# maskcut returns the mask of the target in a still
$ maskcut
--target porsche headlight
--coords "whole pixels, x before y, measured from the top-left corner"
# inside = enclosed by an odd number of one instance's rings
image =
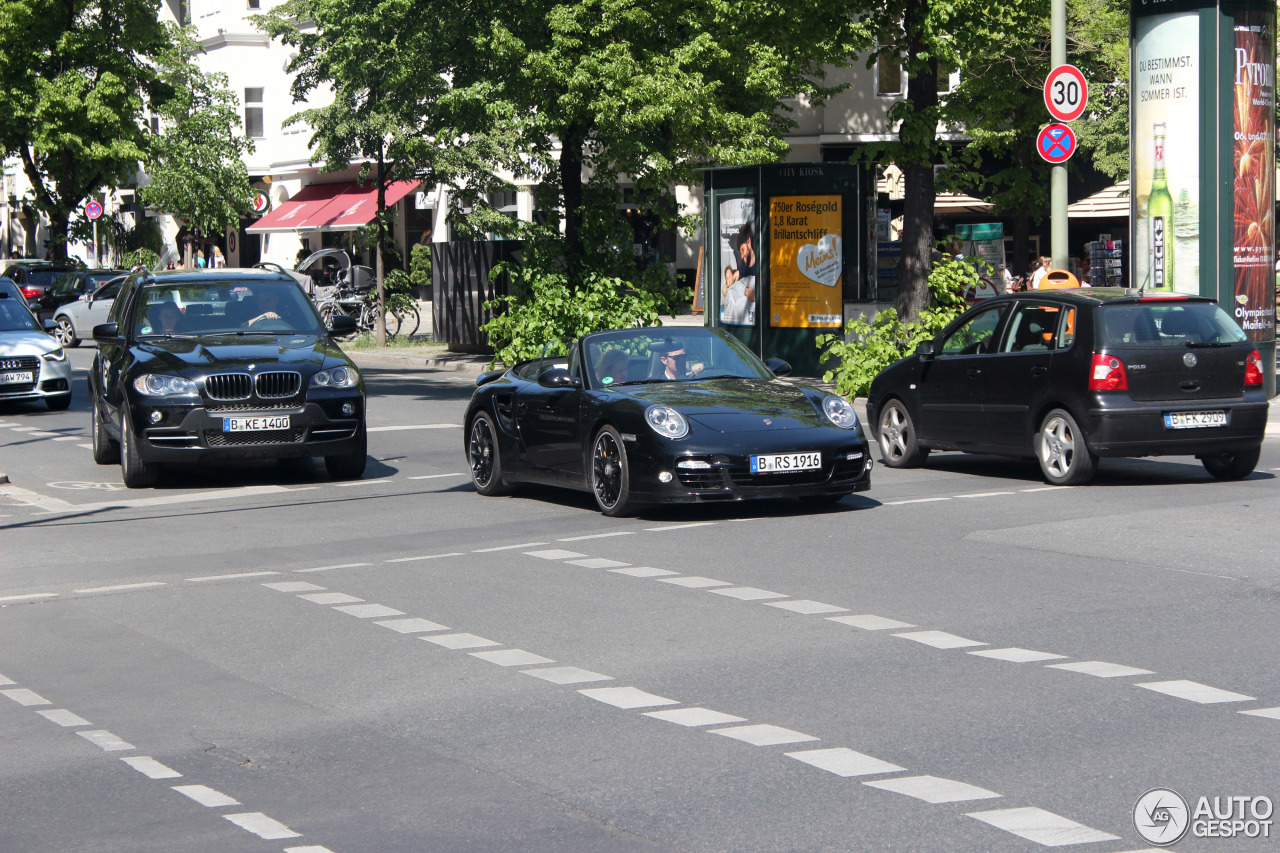
[[[310,387],[348,388],[355,387],[359,380],[359,373],[354,367],[346,366],[340,366],[318,372],[311,378]]]
[[[647,422],[651,428],[661,436],[672,439],[682,438],[689,433],[688,421],[676,410],[667,406],[655,405],[649,407],[645,413]]]
[[[54,362],[61,362],[66,361],[66,355],[64,349],[61,347],[58,348],[50,352],[42,354],[42,358],[47,361]]]
[[[169,375],[146,374],[136,378],[133,382],[134,388],[143,395],[161,397],[195,395],[197,391],[195,385],[192,381],[182,377]]]
[[[824,398],[823,403],[823,411],[826,417],[835,425],[843,429],[854,429],[858,427],[859,423],[857,415],[852,405],[844,398],[832,395]]]

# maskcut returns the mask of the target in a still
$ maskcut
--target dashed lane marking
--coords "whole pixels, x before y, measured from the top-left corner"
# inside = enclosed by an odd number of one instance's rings
[[[785,753],[789,757],[845,778],[903,772],[905,768],[850,749],[841,747],[835,748],[819,749]]]
[[[439,634],[417,638],[452,650],[462,650],[476,648],[481,648],[501,645],[500,643],[469,633]]]
[[[712,593],[745,601],[754,601],[770,599],[786,598],[786,595],[752,587],[729,587],[725,588],[712,588],[707,591]]]
[[[1271,708],[1267,708],[1239,711],[1242,714],[1280,720],[1280,707],[1275,707]]]
[[[196,785],[186,785],[172,786],[172,790],[176,791],[188,797],[201,805],[208,807],[221,807],[242,804],[233,798],[216,790],[204,785],[194,784]]]
[[[55,709],[51,710],[37,711],[40,715],[62,727],[73,727],[92,724],[87,720],[66,709]]]
[[[332,605],[354,603],[359,603],[363,601],[362,599],[342,593],[336,593],[328,592],[326,593],[319,593],[299,595],[298,597],[316,604],[327,605]]]
[[[985,642],[972,640],[942,631],[932,630],[893,634],[894,637],[912,640],[939,649],[951,649],[986,645]]]
[[[1042,486],[1040,487],[1036,487],[1018,490],[1023,493],[1028,493],[1043,492],[1057,490],[1064,490],[1072,488],[1068,486]]]
[[[558,542],[571,542],[614,537],[629,535],[633,535],[636,531],[615,531],[610,532],[582,535],[557,539]]]
[[[631,565],[625,562],[601,558],[584,558],[586,559],[569,560],[569,564],[587,568],[600,569],[604,569],[618,567],[626,567]]]
[[[471,656],[503,667],[518,666],[527,666],[554,663],[555,661],[549,658],[519,649],[512,648],[493,651],[469,652]]]
[[[77,444],[77,448],[78,447],[91,450],[93,449],[93,444],[81,443],[81,444]]]
[[[957,781],[926,775],[864,782],[864,785],[908,796],[935,804],[994,798],[1000,798],[1000,794],[980,787]]]
[[[677,575],[678,573],[673,571],[648,567],[628,567],[608,570],[615,573],[640,578],[660,577],[665,576]]]
[[[334,609],[362,619],[405,615],[404,612],[379,604],[356,604],[352,605],[334,607]]]
[[[83,437],[79,436],[62,436],[53,440],[58,441],[78,441]]]
[[[11,685],[16,683],[13,680],[1,674],[0,675],[0,686],[7,685]]]
[[[614,677],[571,666],[563,666],[538,669],[521,670],[520,672],[555,684],[563,685],[610,680]]]
[[[579,693],[592,699],[623,709],[631,709],[680,704],[677,700],[670,699],[652,694],[634,687],[582,688]]]
[[[108,586],[104,587],[88,588],[78,589],[74,592],[81,593],[92,593],[111,592],[136,589],[149,588],[169,585],[165,582],[160,582],[146,582]]]
[[[363,562],[358,563],[353,563],[325,566],[294,570],[295,573],[308,573],[350,568],[365,567],[372,565],[371,563]]]
[[[473,550],[471,553],[488,553],[509,550],[514,550],[522,548],[539,546],[547,544],[543,542],[531,542],[513,545],[499,546]]]
[[[148,756],[130,756],[119,759],[124,763],[153,780],[175,778],[181,778],[182,774]]]
[[[819,738],[771,724],[755,724],[750,725],[708,730],[712,734],[720,735],[757,746],[766,746],[815,741]]]
[[[728,582],[708,578],[699,576],[682,576],[684,577],[666,578],[660,578],[658,582],[667,583],[693,589],[714,587],[719,586],[731,586]]]
[[[1104,678],[1109,678],[1153,674],[1152,671],[1128,666],[1099,661],[1083,661],[1079,662],[1056,664],[1048,664],[1049,668],[1059,669]]]
[[[784,601],[764,602],[769,606],[805,615],[813,615],[846,611],[848,608],[836,606],[810,600],[801,599]]]
[[[131,750],[135,747],[107,730],[93,730],[91,731],[77,731],[76,734],[92,743],[105,751],[118,751]]]
[[[224,818],[245,830],[267,840],[301,837],[300,833],[295,832],[285,825],[259,812],[260,813],[246,813],[223,815]]]
[[[564,560],[572,558],[583,558],[588,555],[562,549],[550,549],[538,551],[525,552],[527,555],[549,560]]]
[[[408,477],[409,480],[421,480],[454,477],[463,477],[470,476],[469,474],[459,473],[447,473],[443,474],[421,475]]]
[[[285,848],[283,853],[334,853],[328,848],[317,845],[308,845],[295,847]]]
[[[29,600],[54,597],[58,597],[58,593],[35,593],[29,594],[19,595],[0,597],[0,602],[7,601],[12,601]]]
[[[267,583],[261,584],[266,588],[286,593],[296,593],[312,591],[321,591],[326,588],[309,582],[296,582],[287,582]]]
[[[976,498],[1011,495],[1016,494],[1011,491],[996,491],[991,492],[964,494],[954,496],[959,499]]]
[[[669,710],[645,712],[645,716],[687,727],[695,727],[709,725],[719,725],[737,722],[744,722],[745,718],[700,707],[688,707]]]
[[[1061,816],[1036,807],[1024,807],[972,813],[967,815],[997,828],[1044,846],[1053,847],[1118,840],[1118,836],[1095,830]]]
[[[62,499],[47,496],[8,484],[0,485],[0,495],[5,495],[21,503],[51,512],[95,512],[99,510],[137,508],[216,500],[223,500],[299,491],[315,487],[290,488],[272,485],[250,486],[214,491],[206,491],[185,494],[138,498],[125,498],[89,503],[73,503]]]
[[[201,582],[225,580],[278,575],[280,572],[272,571],[259,571],[255,572],[249,572],[190,578],[187,579],[188,582]]]
[[[20,427],[12,427],[12,431],[22,433],[30,432],[34,431],[38,429],[37,427],[27,426],[22,426]]]
[[[1202,704],[1214,704],[1230,702],[1254,701],[1254,697],[1217,688],[1187,680],[1169,680],[1171,681],[1139,683],[1136,686],[1174,697]]]
[[[53,703],[29,689],[23,688],[18,688],[14,689],[0,691],[0,694],[4,695],[23,706],[50,705]]]
[[[437,424],[402,425],[367,427],[366,431],[371,433],[376,432],[405,431],[416,430],[447,429],[461,429],[461,424],[439,423]]]
[[[934,502],[945,501],[951,500],[951,497],[931,497],[927,498],[921,498],[886,502],[882,505],[888,506],[914,504]]]
[[[463,556],[462,552],[448,552],[443,553],[388,559],[383,562],[388,563],[397,563],[418,561],[452,557]]]
[[[645,528],[645,532],[664,532],[677,531],[706,526],[714,526],[718,522],[689,522],[655,527]]]
[[[400,633],[411,633],[450,630],[448,627],[429,620],[418,618],[401,619],[381,621],[373,623]]]
[[[1059,659],[1066,659],[1064,655],[1036,651],[1014,647],[999,649],[989,649],[967,652],[972,655],[1010,662],[1020,663]]]
[[[361,480],[345,482],[342,482],[331,484],[337,487],[341,487],[362,486],[376,484],[384,484],[392,482],[390,479],[376,479],[374,480]]]

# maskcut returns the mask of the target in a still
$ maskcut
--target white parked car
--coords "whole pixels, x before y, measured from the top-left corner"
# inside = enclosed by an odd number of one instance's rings
[[[119,276],[106,282],[93,292],[80,296],[78,300],[61,306],[55,311],[54,320],[57,325],[54,335],[63,346],[77,347],[83,338],[92,337],[93,326],[108,322],[107,316],[127,276]]]
[[[71,403],[71,366],[63,347],[49,334],[42,330],[41,325],[29,308],[23,294],[11,280],[0,277],[0,402],[44,399],[50,410],[66,410]]]

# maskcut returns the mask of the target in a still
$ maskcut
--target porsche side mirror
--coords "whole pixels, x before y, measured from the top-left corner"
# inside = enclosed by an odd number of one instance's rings
[[[358,330],[358,324],[355,318],[345,314],[336,313],[330,318],[327,329],[330,334],[340,337],[353,334]]]
[[[784,360],[775,358],[770,358],[765,361],[766,366],[775,376],[784,377],[790,375],[792,369],[790,364]]]
[[[538,376],[538,382],[540,386],[551,388],[576,388],[581,387],[581,381],[571,375],[566,368],[549,368]]]
[[[931,361],[937,355],[939,348],[936,340],[931,340],[920,343],[916,349],[916,353],[920,358],[921,361]]]
[[[116,344],[121,342],[118,323],[112,322],[97,325],[93,327],[92,336],[96,343]]]

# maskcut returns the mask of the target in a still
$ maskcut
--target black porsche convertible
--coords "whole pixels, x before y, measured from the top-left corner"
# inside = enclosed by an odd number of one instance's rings
[[[872,462],[858,417],[847,400],[812,387],[779,379],[791,370],[781,359],[762,362],[735,338],[718,330],[682,326],[680,329],[626,329],[591,334],[567,346],[567,354],[539,358],[480,375],[464,421],[465,449],[476,489],[482,495],[499,495],[518,483],[535,483],[589,491],[605,516],[632,514],[645,505],[783,497],[831,501],[868,488]]]

